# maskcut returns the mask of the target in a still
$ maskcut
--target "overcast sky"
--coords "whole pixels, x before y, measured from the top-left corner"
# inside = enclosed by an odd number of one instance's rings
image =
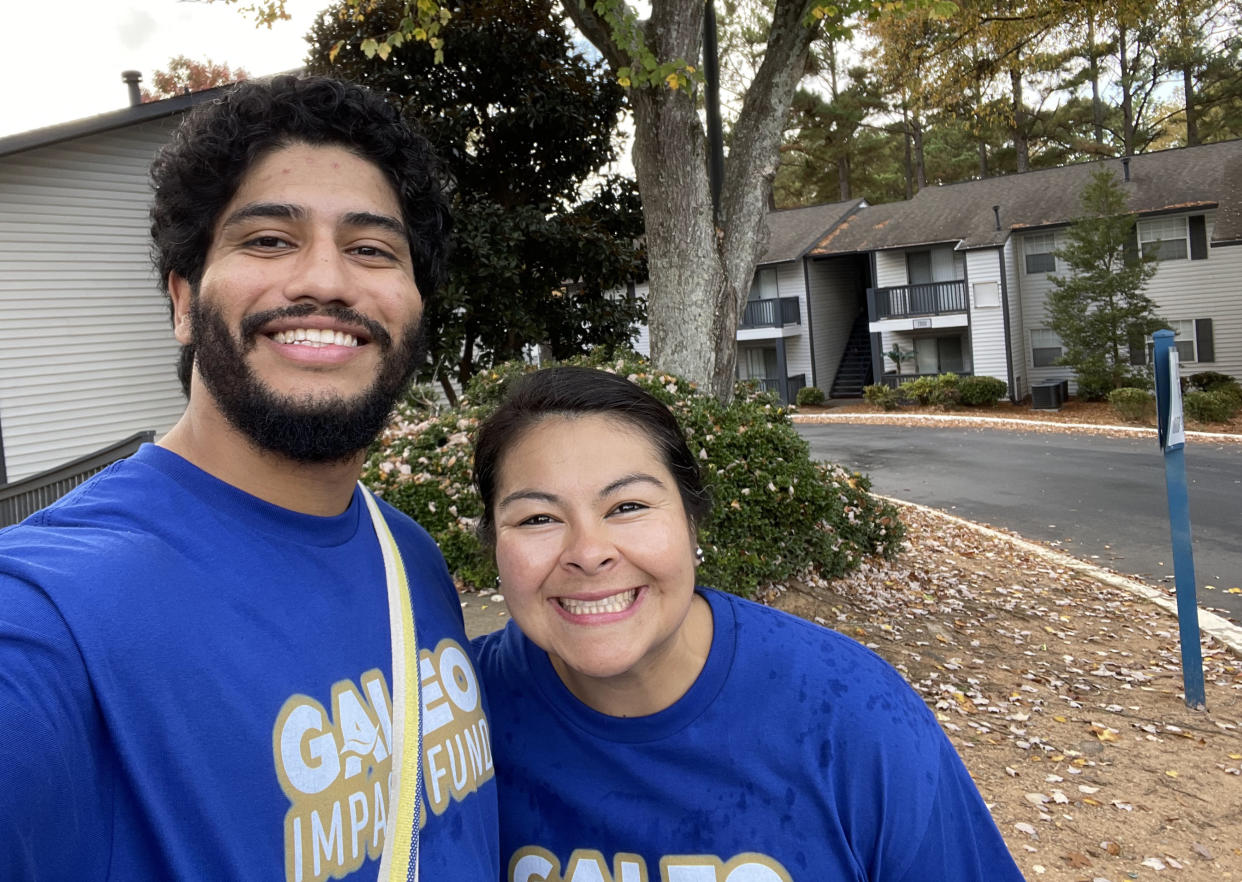
[[[300,66],[306,53],[305,37],[317,11],[329,5],[329,0],[286,0],[293,20],[260,29],[235,6],[191,0],[57,0],[46,5],[28,0],[4,3],[3,28],[6,43],[0,55],[0,137],[127,107],[128,93],[120,72],[131,69],[142,71],[144,85],[150,86],[153,71],[166,67],[169,59],[178,54],[242,67],[253,75],[265,75]]]

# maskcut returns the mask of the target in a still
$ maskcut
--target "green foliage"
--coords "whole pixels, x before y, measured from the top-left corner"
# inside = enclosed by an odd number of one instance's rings
[[[881,408],[885,411],[893,411],[898,409],[900,404],[900,396],[897,390],[885,384],[866,385],[863,390],[864,399],[870,403]]]
[[[899,549],[904,530],[893,507],[871,496],[868,478],[811,460],[807,444],[795,431],[786,408],[772,395],[740,387],[732,404],[725,406],[681,378],[653,370],[648,361],[631,353],[619,358],[573,358],[568,363],[589,364],[629,377],[669,406],[679,418],[713,495],[713,514],[700,530],[699,541],[707,556],[698,576],[704,583],[747,596],[764,586],[812,569],[828,578],[846,573],[868,555],[893,556]],[[495,566],[474,535],[481,505],[470,481],[473,436],[478,425],[501,401],[510,382],[533,368],[517,362],[476,374],[458,406],[433,416],[399,407],[396,418],[374,446],[364,470],[363,482],[418,521],[436,538],[455,577],[477,588],[493,584]]]
[[[1155,304],[1142,289],[1157,270],[1154,263],[1140,258],[1134,243],[1136,218],[1126,208],[1126,194],[1113,173],[1097,170],[1082,195],[1083,216],[1068,227],[1068,243],[1055,254],[1071,268],[1070,276],[1049,276],[1053,286],[1046,305],[1049,326],[1062,340],[1063,355],[1059,362],[1075,369],[1081,396],[1089,399],[1102,398],[1115,388],[1150,385],[1150,369],[1129,364],[1129,349],[1165,324],[1155,312]]]
[[[911,350],[906,350],[901,347],[900,343],[894,342],[891,348],[884,353],[884,357],[894,362],[898,374],[900,375],[901,371],[901,365],[905,362],[915,359],[915,352]]]
[[[935,377],[929,403],[948,409],[958,404],[960,399],[960,378],[956,373],[947,372]]]
[[[527,346],[544,345],[558,359],[597,347],[627,346],[645,310],[640,300],[606,298],[606,292],[646,273],[641,206],[634,183],[617,177],[602,178],[583,202],[579,193],[614,157],[613,134],[624,97],[599,58],[583,56],[554,10],[554,0],[469,0],[455,4],[439,31],[445,57],[439,63],[428,40],[410,40],[393,47],[387,58],[365,53],[359,34],[400,32],[407,5],[403,0],[379,0],[359,22],[352,0],[339,0],[315,22],[307,70],[351,79],[387,94],[434,144],[450,175],[455,228],[446,284],[424,304],[432,370],[447,371],[463,387],[477,370],[522,356]]]
[[[823,405],[826,401],[826,397],[824,391],[818,387],[814,386],[807,386],[798,390],[795,400],[795,403],[800,406],[809,405],[814,406]]]
[[[1236,415],[1242,405],[1237,397],[1224,386],[1215,391],[1190,391],[1184,397],[1184,411],[1189,418],[1201,422],[1226,422]]]
[[[1186,378],[1186,384],[1191,387],[1203,391],[1213,391],[1222,386],[1242,388],[1234,377],[1215,371],[1205,371],[1192,374]]]
[[[970,376],[961,378],[958,385],[960,400],[962,404],[970,406],[993,406],[1007,393],[1007,384],[1000,379],[988,376]]]
[[[898,389],[901,396],[907,400],[913,401],[920,405],[926,406],[932,404],[937,392],[937,377],[923,376],[901,383]]]
[[[1153,394],[1144,389],[1129,387],[1122,387],[1111,391],[1108,395],[1108,400],[1111,405],[1124,420],[1131,422],[1149,422],[1155,414],[1155,398]]]

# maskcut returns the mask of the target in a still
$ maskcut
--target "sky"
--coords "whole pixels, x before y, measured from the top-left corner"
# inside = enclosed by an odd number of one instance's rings
[[[285,0],[293,20],[274,24],[271,30],[259,28],[235,5],[197,0],[60,0],[47,6],[28,1],[6,3],[3,19],[5,46],[0,55],[0,137],[88,117],[128,106],[128,90],[120,76],[123,69],[143,72],[143,85],[150,87],[153,72],[166,67],[170,58],[179,54],[242,68],[257,77],[301,66],[307,48],[304,39],[318,11],[329,5],[329,0]]]

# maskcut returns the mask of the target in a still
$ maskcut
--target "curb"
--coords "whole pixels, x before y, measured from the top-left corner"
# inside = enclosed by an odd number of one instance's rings
[[[1039,544],[965,519],[928,506],[874,493],[877,498],[943,518],[987,536],[1005,541],[1030,553],[1108,585],[1125,590],[1153,603],[1177,617],[1176,601],[1149,584],[1118,574]],[[1242,658],[1242,629],[1215,613],[1199,608],[1198,615],[1200,632],[1209,634]]]
[[[806,414],[796,413],[789,416],[794,423],[813,424],[823,422],[880,421],[904,421],[1010,425],[1039,427],[1045,430],[1078,429],[1114,431],[1119,433],[1156,437],[1157,429],[1149,427],[1120,426],[1103,424],[1058,422],[987,416],[850,412],[837,414],[828,413]],[[1236,434],[1195,431],[1186,431],[1186,437],[1210,441],[1242,441],[1242,437]]]

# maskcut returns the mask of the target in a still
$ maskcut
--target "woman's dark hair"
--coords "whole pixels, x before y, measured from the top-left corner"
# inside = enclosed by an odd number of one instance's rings
[[[377,94],[363,87],[324,77],[275,76],[270,82],[246,81],[230,89],[220,98],[188,113],[166,146],[159,152],[149,171],[155,194],[151,212],[152,258],[165,293],[170,272],[176,272],[196,289],[202,278],[216,223],[252,164],[270,152],[297,143],[338,146],[377,166],[391,183],[400,204],[412,258],[415,282],[425,303],[434,294],[443,278],[451,224],[447,199],[442,191],[440,166],[427,139],[411,130],[398,111]],[[193,347],[182,348],[182,384],[187,390]]]
[[[473,478],[484,506],[477,530],[481,539],[489,548],[495,544],[494,509],[499,467],[504,456],[520,441],[526,431],[547,417],[601,415],[628,423],[650,440],[674,478],[691,526],[697,529],[711,510],[710,496],[702,485],[699,467],[685,440],[681,427],[669,409],[652,395],[625,378],[604,371],[580,367],[564,366],[540,370],[518,380],[498,409],[480,426],[476,439]]]

